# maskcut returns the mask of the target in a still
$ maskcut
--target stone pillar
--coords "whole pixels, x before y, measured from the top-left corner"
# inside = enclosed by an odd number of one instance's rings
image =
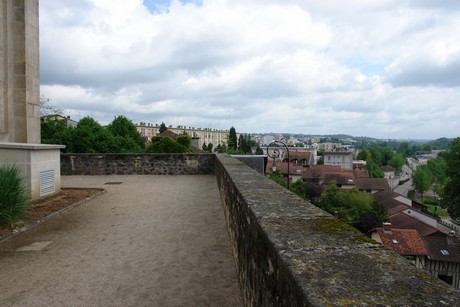
[[[40,91],[39,68],[39,0],[1,0],[0,5],[0,101],[0,165],[13,165],[17,166],[25,178],[32,200],[58,192],[60,188],[60,150],[66,146],[58,145],[40,145]]]
[[[40,118],[39,65],[39,11],[38,0],[2,0],[0,4],[0,88],[2,89],[0,103],[0,142],[27,143],[40,144]]]

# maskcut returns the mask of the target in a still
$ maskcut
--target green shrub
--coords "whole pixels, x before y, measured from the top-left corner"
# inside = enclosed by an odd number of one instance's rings
[[[192,138],[190,136],[186,135],[183,135],[176,137],[176,142],[186,147],[187,148],[189,148],[191,145]]]
[[[174,140],[169,137],[162,137],[160,141],[156,141],[150,145],[148,147],[146,151],[148,153],[184,153],[189,152],[188,148],[178,143]]]
[[[15,166],[4,166],[0,168],[0,224],[11,226],[26,216],[30,204],[30,200],[27,193],[24,180],[21,176],[19,169]]]

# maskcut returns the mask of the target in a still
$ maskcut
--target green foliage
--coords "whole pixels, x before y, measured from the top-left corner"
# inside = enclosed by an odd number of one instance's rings
[[[271,173],[269,175],[269,179],[275,182],[285,188],[287,188],[287,182],[283,179],[282,175],[279,171],[275,171],[277,172]]]
[[[429,145],[435,150],[445,150],[449,148],[449,145],[452,141],[452,139],[442,138],[440,138],[429,142]]]
[[[90,117],[86,117],[80,120],[75,128],[67,127],[64,121],[56,121],[52,120],[46,121],[41,121],[41,141],[45,144],[60,144],[67,145],[63,152],[74,153],[136,153],[143,152],[145,147],[145,140],[138,132],[134,124],[124,116],[118,116],[106,127],[101,126],[97,121]]]
[[[317,164],[320,165],[324,165],[324,157],[322,156],[318,159]]]
[[[41,143],[46,144],[68,144],[72,137],[72,128],[68,128],[65,121],[59,120],[41,120]]]
[[[383,172],[377,164],[369,157],[366,163],[366,169],[368,170],[370,178],[384,178],[384,174]]]
[[[323,209],[331,213],[338,212],[341,220],[352,225],[365,233],[379,225],[388,218],[382,205],[375,202],[372,195],[364,193],[354,189],[347,191],[341,192],[334,182],[327,187],[321,195],[318,205]]]
[[[92,118],[90,117],[85,117],[79,121],[76,128],[72,132],[72,136],[69,144],[66,144],[66,152],[79,153],[105,153],[116,152],[115,150],[116,142],[114,137],[108,130],[103,127]]]
[[[190,148],[192,140],[192,138],[190,136],[186,135],[176,136],[176,142],[187,148]]]
[[[305,182],[301,180],[297,180],[297,181],[291,184],[290,186],[290,190],[294,193],[311,202],[315,204],[319,201],[321,194],[324,190],[323,186],[319,183]]]
[[[258,155],[263,155],[263,151],[259,145],[257,143],[255,154]]]
[[[152,137],[151,138],[151,143],[155,143],[161,141],[163,137],[159,136],[154,136]]]
[[[302,180],[297,180],[297,181],[291,184],[290,186],[290,190],[294,193],[306,199],[306,193],[305,186]]]
[[[169,137],[162,137],[161,140],[155,142],[149,145],[146,151],[146,152],[151,153],[185,153],[191,151],[186,147],[180,144],[171,138]]]
[[[26,216],[28,210],[30,205],[30,202],[25,185],[24,179],[21,177],[19,169],[15,166],[2,166],[0,169],[0,224],[5,225],[12,226],[17,222]]]
[[[366,150],[361,150],[358,154],[356,158],[358,160],[360,160],[367,161],[369,157],[369,152]]]
[[[160,126],[159,131],[161,133],[165,132],[167,129],[167,128],[164,122],[162,122]]]
[[[116,145],[120,146],[118,152],[142,152],[145,148],[145,140],[143,136],[137,131],[136,127],[132,121],[128,119],[124,116],[120,115],[113,120],[107,127],[107,128],[112,135],[119,138]]]
[[[239,151],[243,154],[252,154],[252,144],[250,136],[246,134],[241,134],[238,141],[238,147]]]
[[[442,199],[442,206],[447,209],[451,217],[454,219],[460,218],[460,138],[455,138],[449,145],[448,150],[441,156],[445,161],[446,165],[445,172],[447,178]]]
[[[237,150],[238,145],[238,141],[236,131],[234,127],[232,126],[230,129],[228,139],[228,148],[230,149]]]
[[[423,194],[425,191],[429,190],[432,184],[433,180],[432,174],[430,172],[427,168],[426,166],[419,166],[413,174],[412,177],[413,183],[413,187],[419,192]],[[422,203],[423,201],[423,196],[422,198]]]
[[[404,165],[406,160],[403,154],[401,153],[394,153],[392,157],[388,163],[388,165],[389,165],[395,169],[396,171],[400,171],[403,166]]]

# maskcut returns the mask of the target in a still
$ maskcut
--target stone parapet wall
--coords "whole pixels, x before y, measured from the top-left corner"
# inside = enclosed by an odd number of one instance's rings
[[[131,174],[144,175],[183,175],[210,174],[214,174],[215,154],[61,154],[61,175],[127,175]]]
[[[426,272],[410,265],[408,261],[365,236],[353,228],[335,219],[327,213],[272,182],[243,163],[227,155],[218,155],[215,170],[233,249],[240,283],[246,306],[453,306],[460,302],[460,293]]]

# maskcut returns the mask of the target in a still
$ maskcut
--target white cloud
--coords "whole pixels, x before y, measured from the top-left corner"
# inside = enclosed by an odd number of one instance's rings
[[[69,1],[41,0],[41,66],[42,94],[72,114],[89,115],[103,123],[109,123],[116,114],[123,114],[135,121],[227,129],[232,126],[243,132],[343,133],[396,138],[432,138],[455,135],[460,129],[459,115],[460,55],[460,7],[451,1],[422,1],[418,2],[389,0],[382,1],[352,0],[340,5],[335,1],[205,0],[197,4],[172,1],[168,8],[162,0],[153,12],[139,0],[99,0]]]

